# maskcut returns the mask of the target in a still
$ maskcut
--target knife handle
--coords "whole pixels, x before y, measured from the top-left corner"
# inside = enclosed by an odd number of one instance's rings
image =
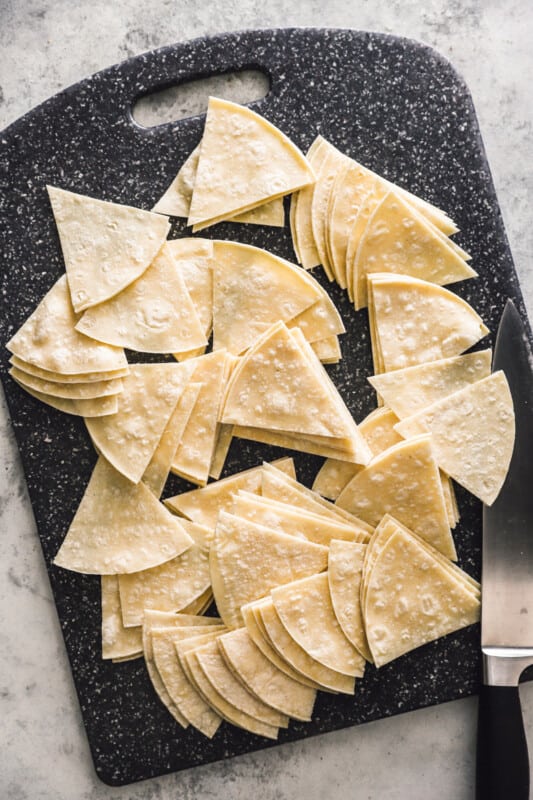
[[[477,758],[476,789],[476,800],[529,800],[529,757],[520,702],[518,686],[494,686],[482,684],[479,698]]]

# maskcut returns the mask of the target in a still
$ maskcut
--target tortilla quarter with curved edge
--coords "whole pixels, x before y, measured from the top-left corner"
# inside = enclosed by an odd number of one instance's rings
[[[504,371],[498,371],[425,408],[397,424],[396,429],[403,437],[417,436],[419,432],[430,433],[436,460],[444,471],[487,505],[491,505],[497,497],[506,477],[514,446],[515,428],[513,401]]]
[[[156,566],[178,556],[192,545],[193,541],[176,518],[159,502],[143,483],[133,484],[110,465],[103,457],[99,457],[84,495],[64,540],[53,562],[57,566],[77,572],[103,575],[136,572]]]
[[[314,172],[302,153],[281,131],[265,119],[248,108],[210,96],[204,131],[189,212],[188,225],[195,225],[208,222],[213,224],[229,216],[240,214],[266,202],[293,192],[315,181]]]
[[[142,275],[156,256],[166,239],[170,226],[166,219],[151,212],[85,196],[51,186],[47,187],[62,248],[72,302],[75,311],[79,312],[113,297]]]
[[[129,366],[125,360],[125,366],[119,369],[99,372],[74,373],[64,374],[51,370],[42,369],[14,355],[9,358],[9,363],[20,371],[33,377],[36,377],[46,382],[62,384],[64,386],[70,384],[100,382],[113,380],[114,381],[126,376],[129,372]]]
[[[335,615],[345,636],[363,657],[368,661],[372,660],[366,637],[361,609],[360,596],[362,574],[366,545],[338,540],[333,540],[330,544],[328,559],[328,576],[331,599]]]
[[[364,672],[365,659],[344,634],[335,614],[330,595],[328,573],[317,574],[271,590],[272,602],[283,625],[291,637],[313,658],[321,664],[335,671],[351,677],[362,677]]]
[[[101,380],[103,381],[59,383],[45,380],[24,372],[16,367],[11,367],[9,373],[19,384],[45,395],[50,395],[61,399],[84,400],[92,400],[119,394],[122,390],[123,384],[121,379]]]
[[[180,270],[168,253],[166,242],[153,261],[140,277],[112,298],[86,310],[76,325],[76,330],[98,341],[140,352],[161,353],[171,353],[207,346],[205,332]]]
[[[31,388],[14,375],[13,367],[9,372],[14,381],[29,394],[36,399],[62,412],[83,417],[87,420],[87,418],[102,418],[116,414],[119,407],[118,394],[89,399],[75,399],[61,398],[54,395],[44,393]]]
[[[264,655],[251,638],[245,627],[219,636],[217,642],[220,652],[228,665],[237,677],[249,691],[261,700],[287,716],[303,721],[310,721],[316,696],[316,690],[305,686],[291,678],[279,669]]]

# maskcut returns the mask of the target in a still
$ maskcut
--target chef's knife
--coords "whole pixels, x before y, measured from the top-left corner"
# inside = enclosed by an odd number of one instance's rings
[[[482,641],[483,679],[479,701],[476,797],[480,800],[529,800],[529,759],[517,684],[522,670],[533,662],[533,358],[524,325],[513,303],[508,300],[501,320],[496,341],[493,366],[494,371],[502,369],[508,380],[515,410],[516,438],[508,474],[499,496],[492,506],[483,508],[482,607],[481,637]]]

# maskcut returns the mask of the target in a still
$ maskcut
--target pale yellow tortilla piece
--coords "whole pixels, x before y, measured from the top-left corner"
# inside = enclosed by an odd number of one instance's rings
[[[60,374],[73,375],[81,382],[85,373],[106,373],[127,370],[127,362],[123,349],[99,343],[77,332],[74,327],[78,320],[71,303],[66,276],[63,275],[48,292],[35,310],[5,346],[15,356],[34,368]],[[37,376],[46,378],[46,374]]]
[[[210,336],[212,329],[213,293],[212,259],[213,255],[213,244],[210,240],[195,238],[185,238],[167,241],[166,246],[166,251],[180,274],[184,282],[198,317],[206,340]],[[205,346],[198,348],[190,348],[186,350],[174,353],[174,357],[179,361],[201,355],[205,350]]]
[[[438,234],[397,192],[390,191],[381,201],[370,218],[359,244],[356,259],[355,273],[357,277],[356,298],[356,309],[367,306],[366,281],[368,274],[375,272],[409,275],[441,285],[445,285],[477,276],[476,272],[468,266],[464,260],[445,239]]]
[[[202,384],[198,383],[187,383],[179,399],[178,403],[167,424],[152,457],[141,478],[159,500],[162,493],[177,449],[196,403]]]
[[[300,345],[283,323],[277,323],[243,356],[240,363],[235,369],[228,385],[221,420],[227,423],[297,433],[337,437],[351,437],[356,427],[339,394],[330,389],[324,369],[314,354],[315,365],[310,364]]]
[[[280,532],[313,542],[328,547],[332,539],[355,541],[362,531],[356,526],[352,526],[296,507],[292,508],[286,504],[241,490],[235,495],[231,513],[235,515]]]
[[[185,728],[189,725],[188,721],[181,713],[173,703],[162,681],[154,661],[152,643],[152,629],[159,626],[179,628],[195,626],[207,626],[216,624],[217,620],[209,618],[170,613],[171,612],[151,611],[147,610],[144,615],[144,620],[142,630],[142,639],[145,662],[149,676],[156,692],[162,702],[177,721]]]
[[[293,239],[298,245],[298,250],[295,249],[299,262],[306,270],[317,266],[320,262],[313,235],[311,213],[315,183],[312,183],[293,195],[291,206],[292,212],[292,203],[295,203],[293,230],[294,228]],[[313,142],[307,153],[307,158],[316,175],[320,168],[330,149],[329,143],[319,135]]]
[[[134,483],[140,481],[154,453],[191,373],[190,364],[159,363],[157,364],[132,364],[129,375],[125,378],[117,413],[107,418],[86,420],[88,431],[96,448],[117,470]]]
[[[20,380],[14,373],[14,367],[8,371],[14,380],[29,394],[38,400],[62,412],[83,417],[105,417],[111,415],[115,415],[118,409],[119,405],[118,395],[113,395],[90,399],[72,400],[74,399],[63,398],[37,391],[31,388]]]
[[[210,588],[209,555],[207,550],[193,544],[186,551],[170,561],[145,571],[119,576],[120,599],[124,626],[131,627],[143,624],[143,614],[146,609],[178,612],[184,610]]]
[[[180,271],[167,252],[165,243],[151,264],[137,280],[111,299],[86,310],[76,326],[78,331],[98,341],[140,352],[159,353],[170,353],[207,346],[207,340],[203,327]]]
[[[185,720],[203,733],[207,738],[212,738],[220,726],[222,719],[205,701],[188,678],[184,671],[176,651],[177,647],[188,642],[193,646],[197,646],[198,642],[204,643],[219,633],[209,633],[201,634],[200,629],[192,628],[187,630],[153,632],[152,639],[154,662],[170,700]],[[196,630],[196,635],[191,633]]]
[[[122,390],[123,384],[121,378],[101,381],[83,382],[79,383],[73,382],[63,384],[57,382],[47,381],[27,373],[16,367],[11,367],[10,373],[21,385],[43,394],[51,395],[58,398],[76,400],[96,399],[119,394]]]
[[[311,346],[317,356],[323,364],[332,364],[337,363],[342,359],[342,354],[339,342],[336,336],[319,340],[311,343]]]
[[[160,504],[149,489],[141,483],[135,485],[115,470],[104,458],[99,457],[84,495],[61,547],[54,560],[55,565],[77,572],[93,574],[123,574],[151,568],[177,557],[192,545],[193,541],[176,518]]]
[[[207,643],[195,651],[195,655],[201,668],[212,685],[228,704],[238,711],[260,722],[277,727],[288,727],[289,720],[287,715],[276,710],[268,704],[260,700],[243,685],[233,673],[225,661],[220,651],[217,639]]]
[[[346,260],[349,240],[351,232],[360,208],[370,189],[364,170],[359,164],[355,164],[350,161],[339,170],[336,176],[332,187],[328,209],[327,238],[331,266],[336,280],[342,288],[347,288]]]
[[[155,212],[177,217],[188,217],[201,147],[201,143],[191,153],[168,188],[152,209]],[[249,211],[226,218],[228,221],[279,227],[284,227],[284,216],[283,199],[279,198],[270,202],[253,208]],[[193,232],[202,229],[206,225],[193,225]]]
[[[361,176],[361,183],[364,188],[365,196],[359,207],[356,217],[350,232],[346,254],[346,266],[347,288],[351,302],[356,302],[357,276],[356,270],[357,264],[357,255],[360,242],[363,236],[370,218],[382,199],[386,196],[388,189],[387,185],[379,178],[369,171],[365,170]]]
[[[214,241],[213,292],[213,350],[224,349],[237,355],[247,349],[271,325],[279,320],[289,321],[324,297],[324,292],[316,282],[308,280],[307,274],[291,263],[265,250],[236,242]]]
[[[263,470],[261,492],[263,496],[319,514],[357,527],[361,532],[369,534],[374,530],[370,525],[341,508],[329,502],[313,491],[299,482],[292,476],[283,474],[277,467],[276,462],[270,465],[265,464]]]
[[[210,549],[210,564],[213,593],[219,614],[229,628],[241,627],[243,622],[240,610],[242,605],[264,596],[274,587],[324,570],[327,565],[327,548],[322,546],[281,533],[224,512],[220,512],[212,545]]]
[[[225,463],[234,434],[233,431],[233,426],[220,423],[217,426],[216,442],[209,472],[209,476],[218,481],[224,468]]]
[[[230,704],[217,690],[209,679],[198,659],[195,651],[185,653],[181,661],[188,678],[209,705],[227,722],[257,735],[272,739],[276,739],[278,735],[278,728],[256,720],[247,714],[240,711]]]
[[[368,590],[365,614],[365,628],[374,663],[379,667],[420,646],[478,621],[480,613],[480,602],[469,590],[401,528],[388,539],[373,568]]]
[[[256,605],[256,611],[263,624],[273,646],[283,658],[297,670],[313,681],[326,691],[354,694],[355,688],[355,681],[353,677],[329,668],[314,658],[292,638],[283,624],[273,603],[272,598],[268,598],[265,602]]]
[[[436,459],[441,469],[487,505],[491,505],[497,497],[505,479],[514,447],[515,429],[513,402],[505,375],[501,370],[429,406],[412,416],[397,424],[396,428],[400,434],[406,437],[416,436],[419,432],[430,433]]]
[[[369,382],[381,396],[388,407],[401,419],[413,415],[435,402],[477,381],[490,375],[491,367],[492,351],[488,349],[481,351],[425,363],[387,373],[375,375],[368,378]]]
[[[345,333],[345,327],[339,313],[329,295],[323,292],[321,299],[286,323],[289,329],[298,327],[304,335],[308,342],[313,343],[336,337],[340,334]],[[311,273],[303,273],[307,279],[312,279]]]
[[[263,467],[261,465],[235,474],[204,487],[177,495],[164,500],[165,505],[172,511],[210,529],[214,531],[219,511],[224,510],[229,510],[233,502],[233,496],[240,488],[259,494],[261,489]],[[277,471],[281,473],[285,472],[290,476],[295,477],[294,463],[292,458],[286,457],[273,462]]]
[[[117,575],[101,575],[102,648],[102,659],[123,659],[143,654],[142,639],[142,626],[125,628],[123,624]]]
[[[290,449],[306,453],[327,457],[343,458],[356,464],[361,460],[358,452],[351,443],[347,445],[347,440],[333,438],[325,444],[326,437],[316,437],[311,435],[295,434],[245,426],[234,425],[233,430],[233,435],[238,438],[242,438],[275,446],[285,449]]]
[[[378,372],[386,372],[426,362],[458,355],[473,345],[488,333],[488,329],[473,308],[461,298],[443,287],[407,276],[395,276],[384,274],[369,275],[373,294],[373,311],[383,366]]]
[[[371,412],[358,426],[359,430],[364,437],[373,456],[377,455],[403,439],[395,430],[394,426],[400,419],[388,408],[378,408]],[[345,486],[363,467],[359,465],[336,459],[329,458],[323,465],[316,477],[312,487],[314,491],[331,500],[336,500]]]
[[[360,599],[363,563],[366,549],[366,545],[346,541],[334,540],[330,545],[328,560],[328,577],[331,600],[336,618],[345,636],[361,655],[368,661],[372,661],[366,637],[363,620]]]
[[[213,224],[224,218],[245,212],[263,203],[293,192],[315,181],[314,172],[300,150],[278,129],[266,120],[248,108],[221,99],[210,97],[209,104],[187,224],[192,225],[209,221]]]
[[[107,381],[111,380],[115,381],[127,375],[129,371],[129,366],[126,361],[124,368],[120,369],[100,372],[67,374],[63,374],[53,371],[41,369],[14,355],[9,359],[9,363],[14,367],[28,375],[39,378],[47,382],[61,384],[65,386],[71,383],[87,383]]]
[[[422,537],[449,558],[456,561],[457,556],[449,525],[437,461],[430,437],[426,434],[397,444],[377,455],[365,469],[356,474],[339,495],[336,504],[358,515],[375,527],[386,513],[393,514],[397,519]]]
[[[54,187],[47,186],[61,244],[73,307],[77,313],[113,297],[142,275],[152,262],[166,239],[170,226],[166,219],[151,212],[77,194]]]
[[[285,586],[279,586],[271,591],[273,604],[282,623],[291,637],[314,659],[328,668],[352,677],[362,677],[364,670],[364,659],[344,634],[335,615],[330,593],[328,574],[324,573],[298,580]]]
[[[330,193],[338,171],[350,163],[349,158],[336,149],[333,145],[328,144],[328,152],[321,164],[316,174],[317,178],[314,189],[311,210],[311,220],[313,237],[320,261],[329,279],[333,281],[334,275],[333,270],[328,257],[326,241],[326,215]]]
[[[186,363],[195,365],[191,380],[202,384],[197,400],[182,436],[171,465],[171,471],[203,487],[207,483],[209,472],[215,449],[220,406],[225,385],[226,365],[226,351],[217,351]]]
[[[253,642],[245,627],[220,636],[217,642],[220,651],[227,664],[246,688],[259,699],[287,716],[303,721],[310,721],[317,691],[305,686],[289,677],[272,663]]]
[[[242,614],[248,634],[255,645],[260,651],[277,669],[297,683],[311,689],[320,689],[320,685],[304,676],[303,674],[297,671],[283,658],[279,654],[273,647],[265,630],[258,616],[255,612],[255,607],[264,602],[272,603],[269,596],[265,601],[256,601],[251,604],[244,605],[241,609]]]
[[[127,656],[114,658],[112,659],[112,663],[121,663],[130,661],[135,660],[143,656],[142,650]]]

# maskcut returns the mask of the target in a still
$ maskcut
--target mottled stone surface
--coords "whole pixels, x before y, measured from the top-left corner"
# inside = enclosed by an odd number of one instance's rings
[[[142,789],[108,790],[93,781],[83,736],[80,732],[76,706],[41,559],[36,546],[24,488],[10,435],[6,424],[6,479],[2,494],[6,504],[5,583],[1,585],[2,633],[6,641],[0,665],[1,692],[7,725],[3,750],[8,756],[1,784],[8,787],[8,797],[169,797],[178,794],[185,797],[248,796],[259,787],[262,797],[343,796],[356,787],[360,797],[426,797],[429,785],[434,797],[467,797],[471,795],[473,738],[473,704],[466,701],[272,750],[145,784]],[[274,97],[257,107],[305,146],[312,137],[308,121],[314,108],[313,120],[338,145],[383,170],[393,178],[408,180],[417,191],[432,192],[458,219],[464,234],[460,241],[472,249],[478,270],[485,269],[489,283],[499,281],[498,270],[508,270],[507,252],[500,239],[500,230],[483,201],[491,203],[490,184],[482,171],[465,172],[464,147],[472,148],[474,168],[480,166],[470,128],[462,132],[460,141],[449,142],[440,125],[439,149],[432,148],[430,140],[423,136],[421,145],[405,136],[399,141],[377,125],[375,137],[366,135],[380,92],[366,93],[360,81],[357,87],[357,123],[351,115],[351,107],[340,116],[331,99],[317,107],[287,90],[277,97],[274,81]],[[94,618],[86,614],[84,633],[64,625],[71,656],[78,665],[78,679],[87,689],[81,701],[94,738],[101,731],[103,747],[98,757],[109,773],[110,763],[127,763],[141,775],[146,766],[146,754],[150,750],[150,763],[162,770],[180,762],[182,743],[165,734],[168,721],[163,713],[158,716],[138,665],[121,665],[117,670],[136,691],[127,693],[118,717],[116,705],[122,688],[116,682],[116,671],[95,662],[82,669],[79,662],[97,649]],[[423,656],[406,661],[407,684],[398,669],[366,678],[357,704],[323,698],[317,708],[316,730],[326,730],[354,718],[370,718],[404,709],[442,697],[441,690],[453,697],[473,687],[472,638],[462,633],[441,651],[436,644]],[[60,428],[68,435],[63,454],[57,448],[58,417],[40,413],[39,430],[26,438],[26,457],[43,485],[41,490],[34,479],[34,493],[39,496],[40,508],[53,523],[44,543],[50,558],[61,539],[67,506],[74,507],[91,460],[80,426],[60,418]],[[107,171],[91,174],[86,163],[67,173],[77,188],[100,192],[116,199],[149,204],[155,180],[164,185],[171,158],[162,156],[151,167],[135,164],[135,147],[142,156],[155,146],[159,154],[167,141],[174,146],[168,129],[153,132],[132,148],[126,147],[120,133],[129,130],[127,121],[120,121],[116,135],[117,153],[122,169],[112,164]],[[19,199],[25,218],[16,224],[22,234],[29,225],[43,253],[30,263],[23,257],[33,253],[28,242],[11,243],[9,257],[37,278],[34,293],[28,296],[25,304],[8,310],[12,319],[22,318],[60,265],[51,224],[45,216],[41,187],[34,182]],[[54,581],[61,594],[64,621],[72,617],[72,607],[84,604],[94,612],[96,600],[94,580],[55,576]],[[480,6],[457,5],[455,17],[462,11],[463,27],[456,35],[462,40],[466,30],[470,30],[470,55],[481,47],[474,34],[485,27],[493,31],[493,46],[500,58],[497,20]],[[335,372],[358,417],[368,406],[370,396],[363,387],[363,377],[369,370],[369,361],[358,360],[360,372],[348,390],[347,373],[352,347],[348,345],[347,360]],[[32,151],[35,174],[57,175],[58,168],[73,164],[69,154],[59,153],[50,159],[37,147]],[[462,558],[468,567],[476,566],[476,509],[471,506],[470,522],[464,525]],[[476,294],[474,303],[486,319],[498,317],[502,299],[498,292]],[[404,121],[407,132],[417,127],[416,114],[411,115],[399,92],[386,123]],[[32,40],[41,25],[48,25],[62,4],[54,4],[54,8],[24,19],[26,35]],[[97,164],[105,152],[106,138],[93,129],[93,136],[85,135]],[[199,739],[182,750],[185,759],[214,757]],[[440,34],[452,48],[458,45],[450,18],[442,14]],[[225,755],[228,748],[248,747],[251,739],[228,736],[214,756]],[[79,480],[72,477],[69,463],[60,464],[75,443],[78,447]],[[137,731],[134,755],[130,752],[132,745],[116,720],[130,718]],[[309,5],[305,10],[319,23],[366,25],[347,18],[324,19]],[[184,129],[184,144],[199,136],[200,120],[192,120],[177,129]],[[284,255],[290,255],[288,236],[275,234],[269,246]],[[102,48],[109,31],[103,23],[108,13],[118,25],[111,10],[103,9],[98,27]],[[2,80],[13,81],[13,70],[9,68],[9,40],[3,58]],[[302,70],[309,55],[307,51],[290,74],[289,87],[296,72],[305,89]],[[204,20],[196,18],[194,33],[213,32],[207,13]],[[239,239],[266,243],[265,238],[239,227]],[[358,334],[364,333],[363,325],[352,332],[354,356],[365,343]],[[148,42],[139,32],[136,50],[165,42],[165,37]],[[514,194],[528,180],[524,168],[528,142],[524,135],[523,181],[512,184]],[[103,680],[105,699],[90,700],[90,690],[97,686]],[[342,77],[342,62],[340,55],[334,68],[320,78]],[[414,12],[407,7],[406,15],[411,21],[410,35],[421,35],[425,32],[414,24]],[[405,58],[401,69],[391,76],[390,85],[403,85]],[[447,93],[452,108],[462,108],[462,93]],[[454,171],[463,168],[460,193],[453,192]],[[450,106],[436,96],[431,110],[449,110]],[[66,17],[61,21],[67,35],[73,35],[73,20]],[[95,16],[87,14],[87,26],[97,25],[98,7]],[[264,19],[255,8],[256,24],[269,22],[267,13]],[[419,77],[421,73],[410,60],[408,72]],[[517,48],[512,63],[528,57]],[[55,252],[56,257],[45,266],[44,253]],[[54,122],[53,135],[62,136],[62,126]],[[149,721],[138,710],[146,700]],[[372,50],[381,70],[380,47]],[[444,159],[443,152],[455,147],[453,158]],[[531,292],[526,272],[521,273],[527,292]],[[502,129],[502,151],[507,143],[507,130]],[[14,103],[8,96],[6,122]],[[25,53],[19,34],[19,59]],[[130,159],[128,173],[124,169],[125,153]],[[65,488],[75,486],[71,496],[65,497]],[[422,91],[415,111],[424,106]],[[279,24],[289,23],[279,10]],[[292,729],[305,734],[309,725]],[[391,28],[391,16],[386,24],[371,27]],[[379,681],[381,691],[376,694],[373,681]],[[405,19],[394,31],[404,32]],[[28,95],[28,105],[40,98]],[[163,746],[153,737],[160,732]],[[62,675],[53,674],[56,662]],[[228,225],[224,235],[235,235]],[[281,107],[292,109],[287,118]],[[62,85],[80,74],[63,79]],[[496,84],[503,79],[495,72]],[[515,118],[520,116],[520,109],[514,109]],[[434,180],[424,181],[429,172]],[[348,70],[347,81],[355,77]],[[50,74],[60,67],[51,65]],[[470,504],[461,496],[463,507]],[[25,400],[28,409],[37,409]],[[476,191],[481,184],[482,196]]]

